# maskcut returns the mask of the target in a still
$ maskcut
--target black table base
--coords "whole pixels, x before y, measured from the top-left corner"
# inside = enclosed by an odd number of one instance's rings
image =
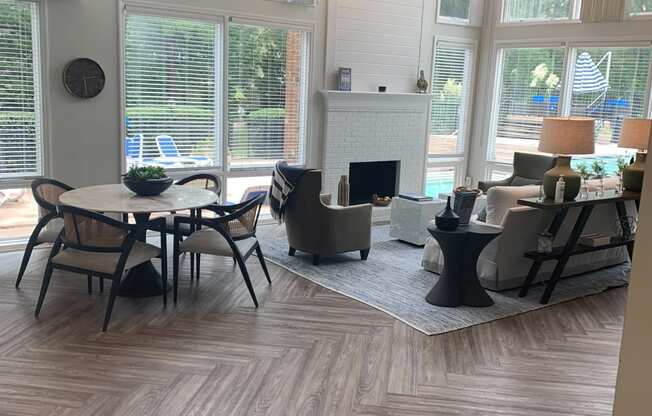
[[[456,231],[450,232],[442,231],[433,226],[428,228],[429,231],[438,242],[444,256],[444,269],[437,283],[430,291],[426,297],[426,301],[431,304],[444,307],[470,306],[475,307],[488,307],[494,305],[494,301],[487,293],[479,282],[476,269],[478,257],[483,249],[500,234],[499,230],[487,226],[472,224],[468,226],[460,227]]]

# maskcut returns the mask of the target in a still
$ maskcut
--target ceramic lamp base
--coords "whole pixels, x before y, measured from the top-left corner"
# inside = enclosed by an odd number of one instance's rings
[[[646,158],[647,154],[638,152],[636,156],[635,162],[631,165],[624,169],[622,174],[623,188],[628,191],[635,192],[641,192],[643,183],[644,173]]]
[[[581,184],[581,178],[580,174],[574,171],[570,166],[571,158],[570,156],[558,156],[556,166],[545,173],[543,183],[545,196],[551,199],[555,198],[556,185],[561,175],[563,175],[565,180],[565,190],[564,199],[567,201],[574,200],[580,192]]]

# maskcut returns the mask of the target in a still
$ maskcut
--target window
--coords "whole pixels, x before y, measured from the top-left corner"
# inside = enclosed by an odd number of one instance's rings
[[[308,33],[304,31],[239,23],[232,22],[229,29],[228,100],[228,137],[229,163],[232,168],[272,166],[277,160],[285,159],[291,164],[303,164],[305,159],[306,127],[306,110],[308,83]]]
[[[465,135],[467,128],[467,116],[471,84],[472,56],[473,52],[471,47],[438,42],[434,52],[434,61],[431,88],[433,97],[431,109],[431,117],[429,151],[429,156],[453,155],[464,156],[465,144]]]
[[[435,166],[427,168],[426,177],[425,195],[435,198],[438,198],[440,194],[452,192],[457,182],[457,171],[455,167],[451,166]]]
[[[43,173],[42,153],[39,52],[39,38],[37,4],[33,2],[12,0],[0,0],[0,85],[0,181],[17,180],[37,176]]]
[[[496,104],[497,114],[495,135],[489,149],[489,160],[496,162],[512,163],[514,151],[537,152],[539,137],[544,117],[556,116],[560,114],[560,99],[564,70],[565,48],[510,48],[502,50],[500,62],[500,77],[497,86],[497,100]]]
[[[618,152],[617,148],[623,119],[628,117],[635,118],[643,118],[647,116],[646,101],[648,97],[648,80],[650,69],[651,47],[633,47],[629,48],[577,48],[572,88],[572,96],[570,114],[574,116],[584,116],[596,119],[596,154],[613,154]]]
[[[628,7],[628,11],[630,16],[652,16],[652,0],[629,0]]]
[[[504,8],[503,21],[508,22],[530,22],[552,21],[578,19],[581,5],[580,0],[504,0]]]
[[[138,165],[158,165],[169,169],[180,168],[221,166],[221,158],[221,30],[219,24],[205,21],[133,14],[128,14],[126,18],[125,51],[125,119],[126,130],[125,151],[127,167]]]
[[[439,16],[441,20],[455,22],[468,23],[470,19],[470,0],[440,0],[439,11]]]

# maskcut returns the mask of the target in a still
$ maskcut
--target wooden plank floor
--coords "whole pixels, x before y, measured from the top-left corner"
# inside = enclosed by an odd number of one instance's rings
[[[549,416],[554,415],[611,415],[626,292],[620,289],[538,311],[440,336],[427,337],[383,313],[315,285],[272,265],[273,287],[268,287],[254,257],[249,262],[262,308],[254,310],[240,275],[233,270],[231,260],[202,258],[203,276],[199,286],[183,277],[178,307],[163,308],[160,297],[140,300],[118,298],[108,333],[99,332],[107,295],[86,295],[86,277],[56,272],[39,320],[32,316],[47,252],[38,250],[19,291],[13,288],[20,253],[0,253],[0,415],[353,415],[364,416],[477,415]]]

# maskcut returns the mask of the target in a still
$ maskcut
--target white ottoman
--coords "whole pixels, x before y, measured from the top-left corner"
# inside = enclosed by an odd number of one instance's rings
[[[418,202],[397,197],[393,199],[391,207],[390,232],[390,236],[417,246],[423,246],[430,235],[426,228],[429,222],[433,220],[436,215],[444,209],[446,205],[446,201],[437,199],[430,201]]]

